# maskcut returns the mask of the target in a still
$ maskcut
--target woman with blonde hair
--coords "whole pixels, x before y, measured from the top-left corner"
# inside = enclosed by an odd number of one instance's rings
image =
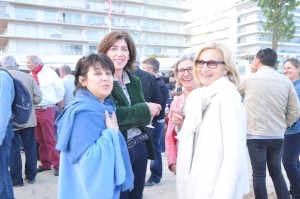
[[[203,86],[191,92],[186,103],[186,116],[178,138],[179,143],[177,165],[177,198],[182,199],[186,198],[193,199],[200,198],[207,199],[214,198],[231,199],[242,198],[244,194],[249,191],[249,185],[246,149],[246,114],[243,105],[241,101],[241,97],[236,88],[239,81],[239,74],[232,54],[222,43],[214,42],[203,45],[196,56],[194,62],[194,79]]]

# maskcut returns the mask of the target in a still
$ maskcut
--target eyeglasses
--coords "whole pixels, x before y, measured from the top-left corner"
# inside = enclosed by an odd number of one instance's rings
[[[183,75],[185,72],[186,70],[188,74],[191,74],[193,72],[193,68],[191,67],[187,68],[181,68],[177,70],[178,74]]]
[[[206,64],[208,68],[213,69],[217,68],[218,64],[224,64],[225,66],[225,62],[223,61],[215,61],[213,60],[209,61],[199,60],[195,60],[195,63],[196,67],[201,68],[203,68],[205,64]]]

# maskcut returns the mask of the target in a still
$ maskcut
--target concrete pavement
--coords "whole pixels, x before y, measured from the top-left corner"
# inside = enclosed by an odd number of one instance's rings
[[[36,181],[34,184],[28,184],[25,179],[24,184],[26,184],[22,187],[14,187],[14,193],[16,199],[56,199],[57,189],[58,177],[53,176],[54,170],[50,171],[45,171],[37,174]],[[176,177],[168,170],[167,165],[167,161],[165,156],[163,156],[163,170],[164,168],[163,177],[161,183],[151,187],[145,187],[144,192],[144,199],[176,199]],[[269,199],[277,199],[273,186],[273,184],[269,176],[267,176],[267,184]],[[245,199],[254,199],[252,188],[251,166],[249,162],[249,169],[251,189],[250,193],[243,198]],[[146,179],[148,179],[150,173],[148,168]],[[24,153],[22,153],[22,157],[24,157]]]

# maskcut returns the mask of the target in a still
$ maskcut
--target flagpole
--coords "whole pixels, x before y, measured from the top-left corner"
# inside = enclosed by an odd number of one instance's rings
[[[108,0],[108,15],[109,25],[108,23],[109,27],[109,34],[111,31],[111,0]]]

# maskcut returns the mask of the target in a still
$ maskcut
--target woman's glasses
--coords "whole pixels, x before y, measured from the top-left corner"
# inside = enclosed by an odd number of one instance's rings
[[[225,62],[223,61],[216,61],[212,60],[208,61],[200,60],[195,60],[195,63],[196,67],[201,68],[203,68],[205,64],[206,64],[208,68],[213,69],[217,68],[218,64],[224,64],[225,66]]]
[[[181,68],[177,70],[177,72],[179,75],[183,75],[185,72],[186,70],[188,74],[191,74],[193,71],[193,67],[188,67],[190,68]]]

